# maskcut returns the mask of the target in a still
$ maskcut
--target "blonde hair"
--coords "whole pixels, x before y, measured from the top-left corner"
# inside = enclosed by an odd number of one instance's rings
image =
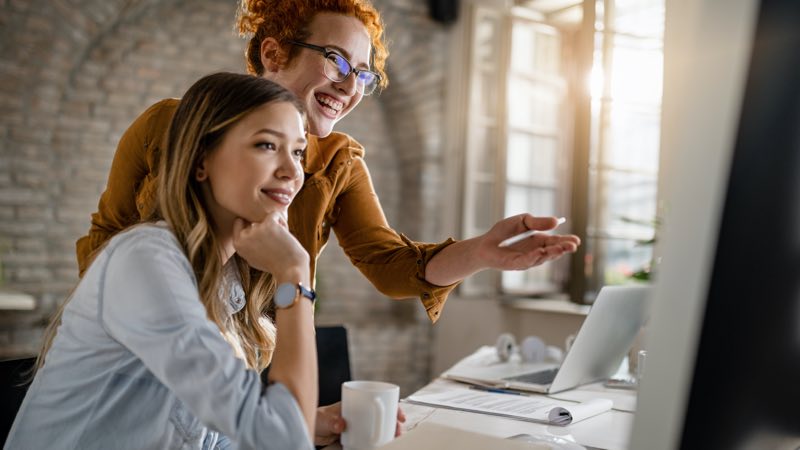
[[[146,222],[165,220],[179,241],[191,265],[198,283],[199,297],[206,310],[208,318],[216,324],[237,353],[250,368],[261,371],[269,364],[275,344],[274,307],[271,301],[275,283],[270,274],[251,267],[241,257],[233,255],[247,300],[244,308],[231,316],[227,308],[227,298],[220,298],[223,275],[223,264],[218,241],[213,232],[201,191],[201,184],[195,180],[195,170],[202,160],[220,144],[227,130],[251,111],[264,104],[276,102],[289,102],[305,117],[305,107],[292,93],[274,82],[256,76],[228,73],[216,73],[198,80],[184,95],[174,115],[168,132],[167,141],[158,166],[158,194],[155,207]],[[36,367],[40,368],[56,334],[68,298],[57,312],[47,331]]]

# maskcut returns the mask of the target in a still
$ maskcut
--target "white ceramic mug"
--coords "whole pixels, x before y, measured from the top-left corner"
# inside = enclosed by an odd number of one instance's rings
[[[342,416],[346,422],[346,429],[341,436],[341,442],[344,450],[370,450],[390,442],[394,438],[395,434],[399,397],[399,386],[390,383],[370,381],[349,381],[342,384]]]

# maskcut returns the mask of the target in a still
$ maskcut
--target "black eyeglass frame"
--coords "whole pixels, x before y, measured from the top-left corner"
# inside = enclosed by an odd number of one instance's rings
[[[337,51],[324,47],[299,41],[292,40],[288,40],[289,44],[295,45],[313,50],[322,53],[327,61],[329,55],[333,54],[343,59],[350,68],[350,72],[341,80],[330,80],[336,82],[344,82],[352,74],[358,75],[363,72],[370,73],[374,75],[376,79],[373,89],[368,93],[366,91],[366,85],[364,85],[365,90],[361,93],[364,95],[371,95],[380,83],[382,79],[381,75],[371,70],[365,69],[356,69],[349,60]],[[326,72],[326,77],[330,78]]]

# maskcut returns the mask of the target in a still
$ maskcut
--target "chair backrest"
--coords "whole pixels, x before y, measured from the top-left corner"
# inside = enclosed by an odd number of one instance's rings
[[[344,326],[331,326],[323,327],[316,327],[316,334],[319,380],[319,406],[324,406],[341,401],[341,383],[351,380],[351,375],[348,346],[347,331]]]
[[[338,325],[336,326],[316,326],[316,337],[318,365],[319,406],[325,406],[341,401],[341,384],[351,379],[347,332],[344,326]],[[269,366],[261,374],[262,381],[266,384],[268,379]]]
[[[35,363],[36,358],[26,358],[4,361],[0,361],[0,397],[3,401],[0,401],[0,447],[3,447],[18,410],[25,396],[28,387],[30,383],[24,383],[26,376]]]

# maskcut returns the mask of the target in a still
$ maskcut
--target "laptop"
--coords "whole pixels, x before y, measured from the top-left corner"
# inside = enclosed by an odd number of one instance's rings
[[[458,364],[443,374],[443,378],[484,386],[544,393],[556,393],[581,385],[609,378],[616,373],[648,315],[650,287],[641,285],[607,286],[602,288],[561,365],[549,363],[527,363],[520,360],[519,355],[515,355],[506,362],[501,362],[496,353],[478,363],[466,361]]]

